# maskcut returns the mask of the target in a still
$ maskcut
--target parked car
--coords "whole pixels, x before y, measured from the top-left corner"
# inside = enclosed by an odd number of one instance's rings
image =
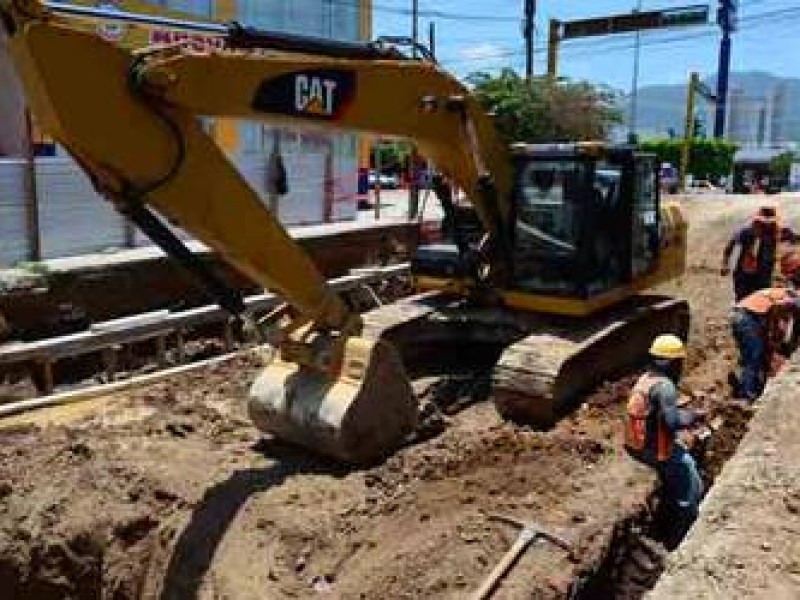
[[[368,181],[370,189],[374,189],[379,182],[382,189],[395,189],[399,188],[399,180],[397,176],[384,173],[378,175],[374,170],[370,170],[368,177]]]
[[[694,180],[688,188],[687,192],[695,194],[716,193],[723,193],[724,189],[718,187],[707,180]]]

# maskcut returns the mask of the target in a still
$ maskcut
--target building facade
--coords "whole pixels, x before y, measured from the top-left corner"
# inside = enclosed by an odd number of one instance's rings
[[[275,127],[266,122],[249,122],[219,118],[207,120],[209,133],[225,151],[242,174],[286,226],[354,219],[357,212],[357,189],[359,158],[359,138],[353,134],[311,132],[298,128]],[[371,0],[340,1],[336,0],[73,0],[67,3],[97,6],[140,13],[152,13],[191,20],[224,22],[235,21],[262,29],[348,41],[369,38],[371,31]],[[8,59],[0,53],[0,84],[4,91],[0,100],[0,164],[0,170],[19,172],[19,165],[10,163],[17,159],[25,159],[32,144],[37,149],[43,167],[36,169],[38,205],[40,212],[57,200],[63,205],[75,204],[74,214],[87,210],[84,203],[94,203],[98,198],[87,198],[85,178],[64,151],[53,144],[31,122]],[[214,50],[225,45],[219,37],[153,27],[141,27],[109,21],[101,23],[87,21],[85,27],[95,31],[107,40],[133,49],[151,44],[185,41],[197,50]],[[280,196],[271,194],[268,182],[277,155],[283,160],[288,180],[288,193]],[[95,249],[71,243],[53,245],[44,257],[78,253]],[[39,180],[45,173],[58,174],[58,181]],[[50,190],[59,190],[59,198],[49,198]],[[11,260],[0,253],[0,263]],[[5,207],[0,206],[0,221]],[[109,243],[105,238],[97,245]]]
[[[770,147],[796,141],[796,129],[794,125],[793,116],[796,112],[797,97],[789,81],[775,78],[771,85],[765,86],[756,93],[751,89],[735,86],[729,91],[726,134],[727,138],[743,147]]]

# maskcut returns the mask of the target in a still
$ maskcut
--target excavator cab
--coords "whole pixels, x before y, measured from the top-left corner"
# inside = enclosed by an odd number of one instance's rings
[[[560,295],[584,299],[607,292],[630,283],[638,276],[656,266],[659,248],[659,201],[655,155],[639,152],[633,147],[577,144],[556,144],[552,145],[516,145],[512,152],[515,170],[513,205],[515,212],[514,224],[512,285],[516,290],[527,293]]]
[[[513,168],[512,207],[512,230],[509,234],[510,256],[508,287],[518,297],[543,296],[588,301],[632,284],[659,267],[661,213],[656,157],[630,146],[598,143],[570,143],[566,144],[515,144],[511,150]],[[420,248],[412,265],[420,286],[440,289],[439,281],[456,276],[468,276],[469,266],[464,260],[465,248],[476,249],[481,237],[478,220],[462,207],[456,207],[449,219],[457,222],[446,228],[452,238],[446,243]]]

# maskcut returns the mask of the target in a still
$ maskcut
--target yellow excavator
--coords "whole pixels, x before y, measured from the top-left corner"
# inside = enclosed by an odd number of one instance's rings
[[[225,49],[201,54],[182,44],[129,51],[85,29],[85,19],[141,20],[167,27],[186,26],[169,19],[31,0],[0,0],[0,16],[11,56],[38,124],[67,150],[91,178],[97,189],[166,251],[193,271],[215,294],[221,306],[241,317],[245,304],[178,241],[160,217],[180,225],[253,280],[282,296],[287,304],[255,325],[277,350],[253,384],[247,406],[257,428],[349,463],[372,462],[394,451],[417,427],[420,411],[411,386],[412,377],[481,367],[491,370],[491,397],[503,416],[540,425],[552,424],[585,390],[641,361],[652,335],[667,330],[686,335],[689,317],[686,302],[641,292],[680,275],[685,265],[686,225],[677,207],[660,203],[655,157],[630,147],[593,143],[507,146],[499,143],[492,121],[467,88],[429,59],[411,59],[395,46],[378,43],[345,43],[257,30],[236,24],[207,26],[224,39]],[[368,132],[413,140],[441,174],[433,185],[445,212],[446,243],[421,248],[411,266],[418,295],[360,315],[350,310],[206,133],[199,116],[262,120],[289,125]],[[469,210],[454,201],[454,189],[463,191],[471,206]]]

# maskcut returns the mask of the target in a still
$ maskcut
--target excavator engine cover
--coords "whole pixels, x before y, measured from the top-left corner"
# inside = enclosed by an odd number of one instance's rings
[[[321,373],[277,358],[264,369],[251,387],[248,408],[251,419],[258,428],[279,438],[351,464],[366,464],[375,462],[397,449],[417,426],[417,403],[401,360],[395,348],[386,342],[354,337],[347,340],[344,352],[343,366],[339,378],[333,380]]]

